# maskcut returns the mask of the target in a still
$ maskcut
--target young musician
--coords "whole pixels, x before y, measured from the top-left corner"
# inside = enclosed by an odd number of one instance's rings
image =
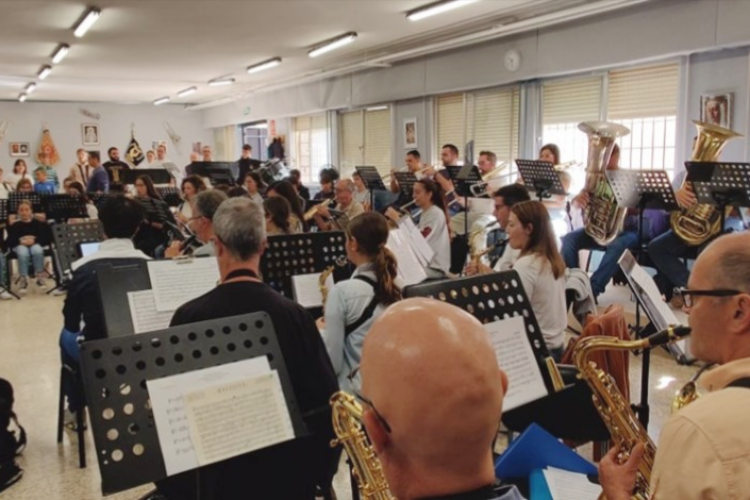
[[[429,278],[442,278],[449,274],[451,257],[450,236],[447,209],[444,193],[438,183],[428,179],[423,179],[416,182],[413,190],[415,203],[422,211],[418,224],[418,228],[435,254],[426,271]]]
[[[263,204],[263,197],[260,191],[266,188],[260,176],[257,172],[247,172],[243,180],[243,184],[251,200],[259,204]]]
[[[352,220],[346,230],[346,247],[347,257],[357,267],[350,279],[336,283],[329,291],[324,309],[325,315],[318,323],[341,388],[347,391],[360,389],[360,378],[349,378],[352,371],[358,368],[363,342],[374,320],[382,314],[386,307],[402,298],[400,287],[396,283],[398,272],[395,256],[385,247],[390,229],[384,216],[375,212],[368,212]]]
[[[568,210],[567,195],[560,195],[556,194],[543,201],[549,212],[556,235],[560,238],[571,230],[569,219]],[[541,147],[539,154],[539,160],[551,163],[555,167],[561,164],[559,147],[555,144],[550,143]],[[569,191],[572,179],[569,173],[563,170],[557,170],[562,185],[566,192]]]
[[[518,273],[534,312],[551,356],[559,362],[563,353],[564,332],[567,326],[567,310],[565,298],[565,264],[558,250],[547,210],[540,201],[527,201],[516,204],[511,208],[507,227],[508,245],[521,253],[511,268]]]
[[[286,199],[289,203],[292,211],[291,225],[293,233],[301,233],[305,231],[304,216],[302,201],[293,186],[287,181],[277,181],[269,186],[267,192],[268,197],[280,196]]]
[[[320,184],[321,188],[319,192],[313,197],[313,201],[318,202],[328,199],[333,199],[335,195],[333,187],[334,180],[332,176],[326,173],[321,173],[320,178]]]
[[[405,159],[406,169],[416,175],[418,171],[423,168],[421,161],[421,153],[417,150],[412,150],[407,153]],[[390,191],[394,193],[399,193],[400,189],[398,181],[395,175],[393,175],[396,170],[391,170],[390,185]],[[402,171],[403,169],[398,170]]]
[[[289,173],[289,177],[288,179],[292,184],[301,198],[306,201],[310,200],[310,192],[308,188],[304,186],[301,180],[301,172],[297,169],[292,169]]]
[[[266,231],[268,236],[277,235],[283,235],[294,234],[292,223],[297,221],[297,219],[292,219],[291,208],[288,201],[284,198],[279,196],[270,197],[263,201],[262,205],[265,211],[266,223]]]
[[[371,199],[370,192],[367,188],[364,182],[359,173],[355,171],[352,175],[352,179],[355,185],[354,200],[362,204],[366,211],[369,211],[370,207]]]
[[[158,247],[166,246],[168,239],[167,233],[165,230],[164,221],[161,216],[169,213],[169,209],[159,193],[154,186],[152,179],[146,175],[141,175],[136,178],[135,184],[136,194],[136,200],[141,201],[146,210],[146,217],[142,225],[135,238],[136,248],[149,255],[153,256]]]
[[[25,294],[28,288],[29,265],[31,260],[36,278],[36,284],[39,289],[45,289],[44,270],[44,252],[43,247],[50,244],[50,231],[48,225],[34,217],[32,203],[24,199],[18,206],[18,219],[8,229],[8,247],[13,248],[18,258],[18,267],[21,278],[20,285],[20,293]]]

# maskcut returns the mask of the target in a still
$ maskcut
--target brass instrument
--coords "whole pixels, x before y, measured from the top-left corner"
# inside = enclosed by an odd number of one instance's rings
[[[689,334],[691,328],[682,326],[674,326],[654,334],[645,339],[636,341],[626,341],[606,336],[594,336],[580,339],[573,351],[573,360],[579,371],[578,377],[586,381],[593,393],[593,403],[610,433],[612,441],[619,451],[618,459],[621,463],[626,461],[635,445],[640,442],[645,443],[645,453],[636,473],[636,484],[632,499],[649,499],[649,483],[656,450],[655,445],[630,406],[618,389],[612,376],[597,367],[595,363],[589,361],[589,357],[593,352],[604,350],[629,351],[647,349],[674,341]]]
[[[713,205],[696,204],[689,208],[672,213],[670,217],[670,224],[673,231],[689,246],[696,246],[703,243],[721,231],[721,214]],[[698,130],[698,135],[695,141],[691,157],[691,161],[705,161],[709,162],[716,161],[727,142],[734,138],[743,136],[734,131],[704,122],[693,120]],[[727,210],[727,215],[732,211],[730,206]],[[683,183],[683,188],[685,185],[686,179]]]
[[[335,260],[335,264],[327,267],[319,276],[318,285],[322,300],[322,305],[324,310],[327,299],[329,290],[326,285],[326,282],[328,278],[334,271],[336,267],[343,267],[346,265],[347,261],[346,257],[340,256]]]
[[[704,371],[713,367],[713,363],[704,366],[676,393],[672,401],[671,408],[671,412],[675,413],[691,403],[697,400],[701,395],[698,389],[697,381]]]
[[[608,122],[583,122],[577,127],[588,135],[589,147],[586,171],[585,191],[589,192],[590,200],[584,211],[585,231],[599,245],[606,246],[614,240],[622,230],[627,212],[625,207],[617,207],[614,193],[604,173],[606,169],[617,138],[628,135],[631,131],[625,126]]]
[[[319,210],[321,208],[326,207],[326,208],[330,207],[332,203],[336,203],[335,197],[319,203],[313,206],[304,213],[303,217],[306,222],[312,220]]]
[[[360,494],[363,500],[395,500],[389,489],[380,461],[374,451],[363,428],[362,421],[364,412],[362,406],[348,393],[340,391],[331,396],[332,418],[333,428],[337,438],[330,443],[332,447],[342,444],[352,464],[353,474],[358,485]]]
[[[490,183],[494,179],[496,175],[507,168],[510,164],[510,162],[506,161],[490,170],[489,172],[481,175],[482,182],[470,186],[470,190],[473,196],[478,197],[488,196],[492,194],[487,189]]]

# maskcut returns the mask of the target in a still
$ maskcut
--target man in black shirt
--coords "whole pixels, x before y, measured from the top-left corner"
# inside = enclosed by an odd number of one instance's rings
[[[225,500],[247,498],[297,500],[314,498],[316,485],[326,485],[335,469],[333,450],[328,445],[333,435],[329,399],[338,387],[333,368],[312,316],[302,307],[277,293],[258,279],[260,259],[266,244],[263,208],[246,198],[234,198],[223,202],[213,216],[215,250],[222,282],[213,290],[181,306],[173,315],[172,326],[263,311],[270,315],[287,368],[296,398],[310,435],[204,467],[200,469],[200,488],[195,470],[157,482],[158,490],[170,500],[191,500],[198,497]]]
[[[110,179],[114,179],[113,172],[112,174],[113,169],[123,171],[131,168],[128,164],[120,160],[120,156],[118,148],[114,147],[109,147],[108,152],[109,160],[102,165],[108,174]],[[111,187],[113,191],[122,191],[122,183],[112,183],[110,187]]]
[[[242,148],[241,157],[238,161],[238,172],[237,183],[241,185],[244,183],[245,175],[249,172],[257,170],[260,166],[260,162],[251,158],[252,154],[252,146],[245,144]]]

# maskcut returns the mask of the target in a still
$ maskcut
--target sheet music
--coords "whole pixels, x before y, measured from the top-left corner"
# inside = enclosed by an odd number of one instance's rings
[[[649,318],[654,324],[657,330],[665,329],[670,325],[674,325],[680,323],[667,303],[662,300],[662,295],[652,277],[635,261],[635,257],[627,250],[620,259],[621,267],[625,273],[629,275],[633,282],[637,285],[634,291],[639,295]],[[629,271],[626,270],[630,267]]]
[[[507,411],[548,395],[546,386],[526,332],[523,316],[514,317],[493,322],[484,325],[490,336],[500,368],[507,374],[509,382],[508,392],[504,395],[503,410]]]
[[[405,242],[400,229],[390,230],[386,247],[392,251],[397,259],[398,274],[404,286],[420,283],[428,278],[424,268],[410,246]]]
[[[190,433],[199,465],[203,466],[290,440],[295,438],[288,410],[277,371],[272,372],[191,392],[185,395],[185,406]]]
[[[410,217],[402,217],[398,224],[400,230],[403,238],[414,252],[422,266],[427,267],[434,257],[435,253]]]
[[[172,318],[174,311],[157,311],[154,297],[153,290],[144,290],[127,293],[130,311],[134,329],[134,333],[138,334],[146,332],[156,331],[168,328]]]
[[[292,276],[292,286],[295,299],[302,307],[309,308],[322,307],[322,296],[319,285],[319,281],[321,273],[311,273],[313,274],[296,275]],[[325,286],[330,291],[334,284],[332,272],[326,280]]]
[[[269,373],[271,369],[266,357],[257,357],[251,359],[171,376],[146,382],[166,471],[169,476],[199,467],[198,458],[194,448],[184,400],[185,395],[194,391],[225,383],[229,383]]]
[[[597,500],[602,492],[601,486],[590,482],[585,474],[571,472],[553,467],[549,467],[543,470],[543,474],[553,500]]]
[[[173,311],[185,303],[206,293],[215,287],[220,277],[217,260],[213,258],[193,258],[195,259],[177,260],[147,261],[148,269],[156,304],[157,311]]]

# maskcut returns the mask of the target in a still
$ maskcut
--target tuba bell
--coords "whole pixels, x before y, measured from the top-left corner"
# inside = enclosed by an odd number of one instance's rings
[[[605,171],[611,156],[617,138],[628,135],[630,131],[626,126],[609,122],[581,122],[577,128],[587,134],[589,142],[589,148],[587,161],[585,190],[590,194],[589,204],[584,211],[585,231],[599,245],[606,246],[613,241],[622,230],[627,212],[625,207],[617,207],[614,193],[605,175]]]
[[[714,205],[696,204],[689,208],[674,212],[670,215],[670,225],[675,234],[686,244],[690,246],[700,245],[721,231],[721,214]],[[698,130],[691,157],[691,161],[701,161],[710,162],[717,161],[721,152],[728,141],[741,135],[731,130],[704,122],[693,120]],[[732,208],[727,208],[728,213]]]

